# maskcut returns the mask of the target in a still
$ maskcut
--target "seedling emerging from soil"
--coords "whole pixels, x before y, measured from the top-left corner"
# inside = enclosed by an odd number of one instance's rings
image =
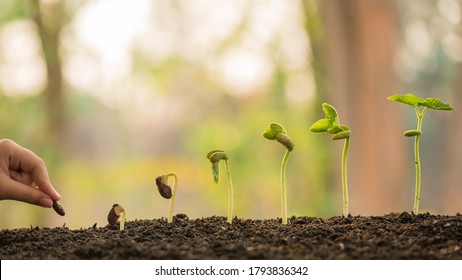
[[[271,123],[266,129],[263,134],[263,137],[269,140],[276,140],[283,145],[286,149],[282,162],[280,174],[281,182],[281,194],[282,216],[282,223],[287,225],[287,203],[286,180],[286,170],[288,159],[290,153],[294,147],[294,143],[287,134],[287,133],[283,126],[277,123]]]
[[[65,216],[65,212],[63,208],[57,201],[53,200],[53,206],[52,206],[56,213],[60,215],[61,216]]]
[[[207,157],[212,164],[212,171],[214,183],[218,185],[219,179],[219,164],[220,160],[224,160],[228,186],[228,211],[227,222],[232,224],[234,203],[233,198],[234,194],[233,193],[233,186],[231,178],[229,162],[228,157],[222,150],[215,150],[208,152]]]
[[[124,229],[124,225],[126,213],[125,209],[120,205],[118,204],[114,204],[111,209],[109,213],[107,218],[110,225],[115,225],[120,216],[121,217],[119,227],[120,231],[123,231]]]
[[[336,140],[345,139],[342,160],[342,181],[343,203],[343,216],[347,217],[349,212],[348,209],[348,194],[347,171],[347,157],[349,148],[349,144],[351,132],[350,128],[348,126],[340,124],[340,120],[337,112],[335,108],[327,103],[323,103],[322,107],[325,114],[326,118],[321,119],[314,123],[310,128],[311,132],[318,133],[328,133],[333,134],[332,140]]]
[[[418,214],[419,205],[420,199],[421,177],[421,169],[419,149],[419,140],[422,133],[422,121],[425,114],[428,109],[445,111],[454,110],[454,108],[448,103],[446,103],[436,98],[428,98],[424,99],[416,96],[412,94],[408,94],[402,95],[397,94],[389,97],[387,99],[408,105],[414,108],[418,121],[416,130],[409,130],[404,132],[404,136],[409,137],[415,137],[414,142],[415,166],[416,171],[415,190],[414,211],[413,209],[414,214]]]
[[[156,184],[158,188],[158,190],[160,194],[163,198],[170,199],[170,204],[168,218],[168,223],[171,223],[173,218],[173,210],[175,202],[176,195],[178,183],[178,176],[175,172],[171,172],[166,174],[161,175],[156,178]],[[174,177],[173,192],[172,189],[168,184],[168,180],[169,177]]]

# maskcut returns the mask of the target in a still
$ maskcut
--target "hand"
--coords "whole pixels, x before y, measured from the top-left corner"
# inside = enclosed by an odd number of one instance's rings
[[[20,146],[11,140],[4,139],[0,141],[0,200],[8,199],[26,202],[40,206],[50,208],[53,204],[52,200],[58,201],[61,197],[49,181],[48,173],[44,161],[32,152]]]

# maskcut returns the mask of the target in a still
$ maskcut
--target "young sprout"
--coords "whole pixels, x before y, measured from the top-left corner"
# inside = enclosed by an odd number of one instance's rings
[[[290,153],[294,147],[294,143],[287,134],[287,133],[283,126],[277,123],[271,123],[266,129],[263,134],[263,137],[269,140],[276,140],[283,145],[286,149],[282,162],[280,174],[281,182],[281,194],[282,216],[282,223],[287,225],[287,203],[286,180],[286,170],[288,159]]]
[[[220,160],[224,160],[228,186],[228,207],[227,222],[231,224],[232,223],[233,215],[234,203],[233,196],[234,198],[233,190],[233,186],[231,178],[230,168],[228,158],[224,151],[220,150],[212,150],[207,154],[207,158],[209,159],[212,164],[212,171],[214,183],[218,185],[219,179],[219,164]]]
[[[60,215],[61,216],[65,216],[65,212],[63,208],[57,201],[53,200],[53,204],[52,206],[56,213]]]
[[[118,204],[114,204],[111,209],[107,217],[108,221],[110,225],[115,225],[120,216],[120,223],[119,227],[120,231],[123,231],[124,229],[124,225],[126,213],[125,209],[120,205]]]
[[[337,112],[335,108],[327,103],[323,103],[322,107],[325,114],[326,118],[321,119],[314,123],[310,128],[311,132],[318,133],[328,133],[333,134],[332,140],[336,140],[345,139],[342,160],[342,182],[343,204],[343,216],[347,217],[349,212],[348,209],[348,195],[347,172],[347,157],[349,148],[349,144],[351,132],[350,128],[348,126],[340,124],[340,120]]]
[[[389,97],[387,99],[408,105],[414,108],[418,121],[416,130],[409,130],[404,132],[404,136],[409,137],[415,137],[414,142],[415,168],[416,172],[415,187],[414,214],[418,214],[420,198],[421,180],[421,169],[419,149],[419,140],[422,133],[422,121],[425,114],[428,109],[445,111],[454,110],[454,108],[448,103],[446,103],[436,98],[428,98],[424,99],[416,96],[412,94],[408,94],[402,95],[397,94]]]
[[[169,172],[169,173],[161,175],[156,178],[156,184],[158,188],[158,190],[161,196],[166,199],[170,199],[170,204],[168,218],[168,223],[171,223],[173,218],[173,212],[175,201],[178,183],[178,176],[177,174],[173,172]],[[174,177],[173,192],[172,189],[168,184],[168,181],[169,177]]]

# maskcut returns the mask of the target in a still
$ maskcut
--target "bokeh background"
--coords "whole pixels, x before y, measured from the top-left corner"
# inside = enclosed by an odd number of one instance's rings
[[[180,179],[175,213],[185,213],[192,218],[226,214],[227,200],[226,180],[213,184],[210,165],[205,156],[210,149],[223,149],[228,153],[235,190],[235,214],[241,218],[262,219],[280,217],[279,169],[285,148],[263,138],[261,133],[273,120],[284,125],[295,144],[287,169],[289,215],[328,217],[341,214],[340,157],[343,143],[309,132],[310,125],[323,116],[320,103],[327,102],[337,107],[342,122],[352,127],[352,135],[348,164],[350,211],[352,215],[373,215],[412,210],[414,186],[413,141],[402,136],[404,130],[416,128],[416,118],[412,109],[387,100],[387,96],[398,93],[412,93],[424,97],[433,96],[452,103],[458,110],[450,112],[428,112],[424,120],[421,142],[422,176],[421,210],[437,214],[454,214],[462,210],[462,115],[462,0],[391,1],[387,0],[271,0],[124,1],[120,0],[0,0],[0,138],[9,138],[34,151],[46,161],[52,182],[61,194],[66,216],[61,218],[51,210],[13,201],[0,201],[0,228],[62,225],[75,228],[106,225],[106,215],[114,202],[126,207],[128,220],[166,217],[169,202],[159,196],[154,182],[158,175],[171,171],[178,172]]]

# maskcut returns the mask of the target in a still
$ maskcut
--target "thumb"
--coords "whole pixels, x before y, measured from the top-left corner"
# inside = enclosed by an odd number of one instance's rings
[[[34,187],[28,186],[12,179],[6,176],[2,176],[0,179],[0,185],[3,187],[0,191],[0,199],[7,199],[21,201],[32,204],[40,206],[47,208],[51,208],[53,203],[50,197],[46,194],[38,189]]]

